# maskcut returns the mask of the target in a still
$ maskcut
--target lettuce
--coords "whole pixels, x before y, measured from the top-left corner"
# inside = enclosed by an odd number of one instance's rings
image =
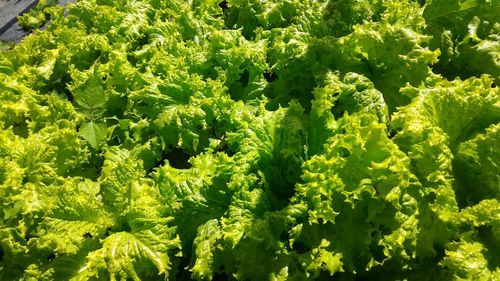
[[[429,1],[426,6],[423,12],[423,16],[428,24],[427,28],[427,32],[433,36],[431,44],[432,48],[439,48],[441,52],[440,62],[436,65],[436,71],[449,78],[459,77],[466,78],[486,73],[498,78],[500,66],[500,58],[498,54],[500,47],[500,22],[490,11],[499,10],[500,4],[496,1],[484,1],[480,0],[458,1],[452,0],[450,1]]]
[[[498,1],[421,1],[359,0],[355,1],[157,0],[130,1],[80,0],[64,8],[45,0],[18,20],[33,32],[17,45],[0,50],[0,280],[428,280],[496,280],[500,278],[500,151],[499,147],[500,105],[498,49],[499,25],[497,17]]]

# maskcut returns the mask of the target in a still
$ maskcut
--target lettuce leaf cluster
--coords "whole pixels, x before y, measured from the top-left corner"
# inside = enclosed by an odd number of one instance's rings
[[[500,92],[497,86],[500,79],[500,1],[494,0],[397,1],[393,0],[205,0],[80,0],[64,9],[47,0],[19,20],[34,33],[0,56],[0,280],[486,280],[500,280]]]

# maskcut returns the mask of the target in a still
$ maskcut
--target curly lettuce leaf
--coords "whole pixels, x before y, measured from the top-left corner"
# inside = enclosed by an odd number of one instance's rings
[[[442,51],[439,62],[436,66],[437,71],[450,78],[458,77],[465,78],[482,74],[489,74],[498,79],[500,72],[500,58],[498,54],[500,49],[500,23],[497,16],[490,12],[500,9],[499,1],[479,0],[458,1],[454,0],[445,1],[427,1],[423,11],[423,15],[427,23],[427,32],[433,36],[431,43],[432,48],[438,48]]]
[[[315,248],[322,239],[326,239],[333,254],[339,256],[343,266],[336,270],[363,271],[387,263],[396,263],[411,259],[417,249],[410,245],[415,245],[418,233],[410,231],[418,224],[418,204],[420,184],[410,170],[410,159],[388,138],[385,125],[378,123],[376,116],[364,113],[344,116],[338,129],[338,133],[330,138],[325,145],[325,153],[313,157],[305,163],[303,176],[304,184],[297,186],[297,196],[308,204],[308,225],[304,225],[296,236],[307,252]],[[314,239],[307,239],[318,236]]]
[[[493,80],[487,77],[469,79],[463,82],[459,80],[451,81],[438,80],[432,88],[428,89],[424,86],[417,88],[410,87],[403,90],[410,95],[416,96],[412,103],[398,112],[393,119],[393,128],[397,131],[394,140],[403,150],[409,154],[412,160],[415,173],[423,183],[427,183],[435,187],[442,186],[431,193],[436,192],[440,198],[449,204],[453,204],[455,196],[450,197],[451,193],[453,171],[457,172],[461,170],[460,164],[452,162],[453,155],[460,154],[460,148],[463,144],[482,132],[492,124],[498,123],[500,119],[499,94],[498,89],[491,87]],[[465,198],[456,198],[461,202]]]
[[[120,232],[112,234],[102,241],[102,248],[88,254],[85,264],[79,269],[77,274],[69,280],[91,280],[94,278],[108,278],[111,280],[123,279],[129,278],[133,280],[142,280],[145,278],[155,278],[154,272],[165,277],[163,279],[168,280],[171,263],[169,255],[169,251],[180,247],[178,239],[175,239],[173,230],[164,225],[167,221],[166,220],[152,221],[145,220],[144,222],[139,221],[138,229],[132,229],[132,233],[128,232]]]

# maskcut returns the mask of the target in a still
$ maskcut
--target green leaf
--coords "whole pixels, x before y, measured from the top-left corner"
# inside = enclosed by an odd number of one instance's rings
[[[278,198],[284,199],[289,197],[292,192],[292,187],[300,179],[300,169],[305,157],[305,145],[306,141],[304,120],[303,116],[304,112],[303,108],[297,102],[292,102],[288,108],[282,108],[272,112],[266,112],[260,116],[245,116],[242,120],[241,129],[234,133],[228,133],[227,137],[230,147],[237,146],[235,150],[241,150],[241,154],[253,157],[253,160],[247,159],[245,163],[250,163],[255,161],[255,165],[261,170],[267,183]]]
[[[483,244],[472,240],[472,239],[466,236],[465,237],[456,242],[450,242],[446,247],[446,255],[439,265],[444,269],[442,275],[439,279],[444,280],[497,280],[500,276],[500,268],[489,268],[488,260],[484,254],[487,250]]]
[[[369,113],[358,113],[351,116],[346,114],[340,121],[338,133],[328,139],[325,145],[325,153],[314,156],[303,164],[302,183],[296,186],[295,198],[308,205],[308,224],[304,225],[298,240],[309,249],[314,249],[323,244],[328,251],[320,255],[329,261],[324,264],[332,274],[342,269],[352,271],[364,270],[391,260],[409,260],[415,248],[403,245],[415,243],[416,235],[409,230],[414,228],[418,222],[417,201],[419,197],[413,192],[420,187],[417,178],[410,172],[410,160],[386,135],[386,124],[379,123],[377,115]],[[313,269],[321,266],[313,260],[309,266]],[[317,249],[311,251],[318,254],[324,250]],[[321,241],[326,238],[326,243]]]
[[[213,219],[208,221],[203,225],[198,228],[198,234],[193,243],[195,247],[195,253],[198,258],[195,261],[194,265],[191,269],[195,278],[206,276],[210,278],[209,276],[213,276],[213,269],[212,271],[214,255],[214,250],[216,250],[217,240],[222,238],[220,226],[218,220]]]
[[[429,46],[434,49],[439,48],[441,53],[440,59],[434,70],[448,78],[452,79],[456,76],[466,78],[483,74],[490,74],[498,79],[500,72],[500,64],[499,53],[500,49],[499,22],[497,13],[491,11],[500,11],[500,2],[492,0],[435,0],[426,2],[423,12],[423,16],[426,20],[427,24],[426,32],[433,36]]]
[[[478,202],[482,199],[489,198],[495,198],[500,199],[500,167],[498,159],[500,159],[500,147],[499,143],[500,137],[500,122],[487,128],[484,134],[478,134],[474,138],[460,144],[454,162],[455,174],[457,181],[457,193],[468,205],[472,202]]]
[[[96,78],[93,77],[88,80],[81,87],[77,88],[74,92],[74,99],[76,103],[80,108],[80,111],[85,114],[92,119],[100,115],[104,112],[105,108],[106,99],[103,88],[101,84]]]
[[[18,20],[33,29],[51,18],[44,29],[33,32],[13,46],[0,45],[0,280],[203,280],[406,280],[499,280],[500,194],[500,98],[499,93],[500,47],[499,0],[134,0],[80,0],[64,8],[53,0],[41,0],[39,6]]]
[[[428,1],[428,2],[424,11],[424,16],[428,21],[432,21],[437,19],[441,17],[449,17],[453,14],[462,12],[467,10],[476,8],[480,4],[477,2],[482,2],[484,1],[472,0],[459,1],[455,0],[441,0],[439,1]]]
[[[128,280],[138,281],[142,279],[138,276],[145,276],[146,278],[141,280],[150,280],[156,275],[164,275],[163,279],[168,280],[168,278],[171,262],[169,255],[169,251],[180,247],[180,240],[173,235],[173,230],[164,225],[158,224],[151,228],[138,231],[133,233],[123,232],[114,233],[103,240],[103,247],[90,253],[87,257],[86,262],[80,269],[77,275],[71,279],[75,281],[82,280],[90,280],[104,276],[108,276],[108,280]]]
[[[80,135],[86,140],[87,140],[91,147],[95,149],[99,147],[100,142],[106,138],[107,132],[106,133],[107,128],[105,123],[97,123],[93,121],[90,121],[90,122],[83,124],[81,128],[80,129]]]

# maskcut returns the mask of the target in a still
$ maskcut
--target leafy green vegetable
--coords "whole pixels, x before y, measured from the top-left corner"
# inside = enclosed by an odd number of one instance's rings
[[[497,78],[500,74],[500,21],[493,11],[498,11],[500,7],[499,1],[481,0],[470,0],[464,1],[448,0],[446,1],[428,1],[424,10],[423,15],[428,25],[427,30],[433,37],[431,44],[432,48],[439,48],[441,52],[440,60],[436,67],[437,71],[447,77],[453,78],[457,76],[464,78],[487,73]]]
[[[498,0],[439,1],[345,0],[309,0],[141,1],[79,0],[65,8],[46,0],[18,19],[25,28],[34,30],[20,44],[0,46],[0,280],[495,280],[500,279],[500,88]]]

